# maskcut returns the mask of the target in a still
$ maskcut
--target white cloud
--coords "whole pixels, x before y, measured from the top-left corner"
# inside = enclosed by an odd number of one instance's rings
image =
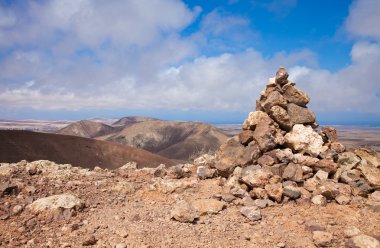
[[[0,28],[8,28],[13,26],[16,22],[16,17],[12,11],[3,9],[0,6]]]
[[[256,37],[247,19],[222,13],[217,10],[204,15],[199,33],[189,37],[181,36],[181,31],[194,20],[200,9],[189,10],[180,0],[142,0],[116,1],[109,5],[104,1],[55,1],[30,2],[25,16],[0,8],[0,12],[12,12],[16,19],[5,24],[15,26],[11,29],[0,26],[0,46],[8,48],[18,45],[0,61],[0,105],[15,108],[32,107],[38,109],[60,109],[77,110],[85,108],[163,108],[248,111],[254,109],[255,101],[268,79],[273,75],[280,65],[288,68],[291,76],[300,87],[312,96],[311,108],[318,111],[335,112],[349,111],[379,113],[380,109],[379,100],[380,91],[377,72],[380,67],[380,46],[378,42],[365,40],[367,36],[376,39],[376,33],[367,31],[364,36],[355,29],[347,29],[362,40],[356,42],[352,48],[350,65],[336,72],[318,69],[317,56],[307,48],[292,53],[281,51],[270,57],[264,57],[260,51],[249,49],[228,50],[228,41],[244,41],[247,37]],[[366,0],[354,3],[347,21],[347,27],[355,27],[354,23],[364,21],[355,17],[364,7],[359,8]],[[214,48],[215,55],[202,55],[202,50]],[[10,39],[1,39],[4,34]]]
[[[111,5],[109,2],[100,0],[80,0],[76,1],[66,0],[54,0],[50,1],[33,1],[27,2],[27,10],[15,16],[8,15],[0,18],[0,35],[9,39],[0,41],[0,45],[9,46],[15,43],[23,45],[33,42],[40,42],[44,44],[49,41],[51,46],[57,39],[57,33],[63,35],[76,39],[84,45],[98,46],[108,39],[113,42],[126,45],[131,44],[138,46],[144,46],[149,44],[159,38],[162,33],[175,31],[183,28],[193,21],[201,9],[189,10],[184,3],[178,0],[114,0]],[[13,29],[3,29],[1,24],[5,25],[13,25]],[[0,7],[0,14],[5,13],[10,13],[9,10]]]
[[[380,1],[376,0],[355,0],[350,9],[350,13],[348,18],[347,18],[345,23],[346,29],[350,32],[352,36],[362,38],[372,38],[376,39],[380,42],[380,30],[379,26],[380,20]]]
[[[187,109],[192,108],[199,109],[240,110],[249,111],[254,108],[255,100],[267,81],[268,75],[272,75],[278,64],[292,66],[303,60],[310,60],[311,53],[303,51],[293,54],[288,54],[281,53],[268,60],[255,50],[250,49],[243,52],[234,54],[224,54],[212,57],[199,57],[191,61],[182,63],[178,66],[168,66],[154,70],[155,74],[148,70],[150,77],[143,75],[120,74],[116,77],[107,76],[112,74],[113,68],[102,69],[102,73],[96,72],[96,65],[92,68],[88,68],[83,72],[83,66],[76,63],[78,70],[70,67],[69,74],[62,73],[60,69],[55,74],[59,80],[51,79],[50,83],[54,85],[54,89],[45,84],[42,88],[38,78],[35,84],[27,88],[24,84],[18,88],[6,91],[0,95],[0,102],[22,106],[28,102],[30,106],[37,108],[44,108],[48,105],[52,109],[64,109],[97,107],[104,108],[129,106],[129,108],[170,108]],[[89,82],[83,85],[77,82]],[[104,80],[109,82],[104,84]]]

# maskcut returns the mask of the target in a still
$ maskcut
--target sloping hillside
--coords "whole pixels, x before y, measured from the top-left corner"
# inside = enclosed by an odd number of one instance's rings
[[[56,132],[57,134],[72,135],[81,137],[92,138],[99,136],[105,135],[116,131],[119,131],[120,129],[98,122],[86,120],[80,120],[82,121],[75,122]]]
[[[129,162],[136,161],[139,167],[155,167],[160,164],[173,165],[172,161],[159,155],[153,154],[144,150],[131,147],[126,145],[116,144],[104,141],[66,135],[62,135],[32,132],[28,131],[22,131],[0,130],[0,162],[17,162],[24,159],[29,161],[40,160],[48,160],[60,163],[66,163],[87,168],[93,168],[97,166],[104,168],[117,168]]]
[[[217,128],[204,123],[192,122],[170,122],[155,120],[157,121],[147,121],[133,124],[126,127],[120,132],[100,137],[97,138],[117,143],[124,144],[144,149],[172,159],[187,160],[194,155],[217,150],[220,146],[228,137]]]

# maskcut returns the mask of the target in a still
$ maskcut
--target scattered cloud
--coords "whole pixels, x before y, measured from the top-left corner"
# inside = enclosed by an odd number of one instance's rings
[[[380,28],[377,26],[380,22],[380,17],[379,13],[380,9],[380,1],[376,0],[355,0],[350,8],[349,17],[346,19],[345,26],[348,31],[353,37],[358,38],[371,38],[380,41]]]
[[[157,108],[244,111],[252,110],[259,93],[280,65],[288,68],[292,79],[312,97],[311,106],[313,110],[329,112],[353,112],[380,113],[380,89],[377,72],[380,65],[380,35],[371,23],[379,23],[377,14],[380,10],[378,1],[362,0],[354,2],[345,24],[347,31],[356,39],[351,51],[351,64],[336,72],[318,69],[318,56],[313,51],[306,49],[291,52],[279,51],[268,58],[245,42],[258,37],[258,32],[252,29],[250,21],[246,18],[229,14],[217,9],[201,16],[200,29],[185,37],[181,32],[195,21],[200,12],[200,8],[190,9],[180,0],[142,0],[116,1],[112,4],[96,0],[56,1],[33,1],[23,2],[26,10],[20,11],[16,8],[0,6],[0,69],[0,104],[5,107],[20,108],[79,110],[89,108],[107,109],[124,107],[148,109]],[[296,5],[297,1],[271,1],[270,3],[290,9]],[[205,50],[214,52],[208,55]]]
[[[287,16],[297,5],[297,0],[267,0],[261,1],[253,0],[252,3],[255,6],[263,7],[264,8],[278,17],[283,18]]]
[[[198,32],[193,35],[194,40],[198,42],[204,53],[219,53],[217,54],[228,52],[239,52],[249,47],[254,41],[258,40],[260,36],[258,32],[251,28],[251,22],[249,18],[230,14],[220,9],[216,9],[204,15],[200,23],[200,28]]]

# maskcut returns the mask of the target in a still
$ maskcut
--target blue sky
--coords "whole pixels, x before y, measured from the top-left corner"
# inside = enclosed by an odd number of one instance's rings
[[[133,115],[142,115],[173,120],[197,120],[215,123],[240,123],[255,106],[255,101],[268,79],[273,76],[279,66],[286,66],[294,82],[311,96],[309,107],[317,113],[317,119],[323,124],[380,125],[380,85],[377,72],[380,67],[380,0],[333,1],[291,0],[185,0],[123,0],[118,1],[80,0],[21,1],[0,1],[0,119],[80,119],[96,117],[112,118]]]

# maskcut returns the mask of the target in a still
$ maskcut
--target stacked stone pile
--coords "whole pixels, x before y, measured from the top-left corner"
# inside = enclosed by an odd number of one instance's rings
[[[314,113],[308,109],[307,105],[311,98],[298,88],[292,81],[288,80],[288,74],[284,68],[280,68],[275,77],[270,79],[265,91],[261,92],[260,97],[256,102],[256,111],[250,113],[242,126],[242,131],[222,145],[213,162],[202,161],[205,166],[198,167],[198,175],[202,179],[218,175],[228,178],[226,183],[232,195],[247,199],[256,201],[256,205],[264,206],[289,200],[306,201],[321,205],[334,201],[340,204],[349,204],[354,197],[366,197],[375,191],[380,189],[380,155],[367,148],[359,148],[348,151],[343,144],[338,142],[336,129],[329,127],[323,127],[319,130]]]

